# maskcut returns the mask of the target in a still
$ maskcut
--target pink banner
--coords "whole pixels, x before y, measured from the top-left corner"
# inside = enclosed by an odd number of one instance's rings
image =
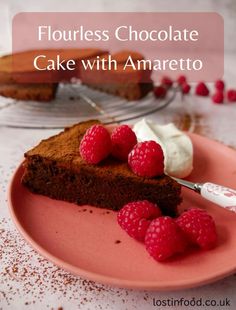
[[[80,78],[82,72],[88,74],[92,71],[101,71],[109,80],[109,71],[113,77],[116,72],[120,78],[124,71],[133,74],[152,71],[152,77],[155,81],[160,75],[168,75],[175,77],[183,72],[191,82],[201,80],[212,81],[223,76],[224,64],[224,27],[222,17],[216,13],[78,13],[74,13],[18,13],[13,20],[13,53],[18,53],[23,51],[34,50],[30,53],[16,54],[13,58],[13,71],[16,77],[25,82],[59,81],[73,77]],[[128,52],[126,59],[119,61],[120,55],[113,57],[113,54],[122,50],[138,52],[143,58]],[[150,74],[144,73],[142,77],[142,82],[150,82]]]

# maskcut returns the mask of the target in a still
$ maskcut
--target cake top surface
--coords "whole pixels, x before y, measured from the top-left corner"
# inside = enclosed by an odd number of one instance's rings
[[[14,54],[7,55],[0,57],[0,72],[4,72],[11,73],[14,68],[14,72],[26,72],[36,70],[33,66],[33,61],[36,56],[41,55],[46,55],[47,59],[51,59],[56,60],[57,55],[60,55],[61,59],[66,60],[72,59],[77,60],[84,59],[107,53],[108,52],[98,49],[92,48],[88,49],[59,49],[37,50],[33,50],[22,52],[17,53],[13,55]],[[42,62],[46,62],[43,59]]]
[[[129,168],[127,163],[118,160],[112,157],[109,157],[96,165],[92,165],[88,164],[81,158],[79,150],[80,142],[86,130],[93,125],[101,122],[94,120],[89,121],[80,123],[66,129],[59,134],[42,141],[35,147],[25,154],[25,158],[28,159],[34,157],[40,157],[44,160],[54,161],[61,166],[70,168],[74,170],[78,170],[86,168],[86,170],[92,173],[97,173],[101,175],[118,176],[125,176],[146,183],[157,183],[161,184],[172,183],[176,186],[180,186],[176,182],[169,177],[165,175],[150,179],[137,176]]]

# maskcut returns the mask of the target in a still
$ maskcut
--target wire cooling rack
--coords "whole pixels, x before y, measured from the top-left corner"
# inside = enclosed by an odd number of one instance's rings
[[[109,124],[122,122],[146,116],[166,107],[174,100],[176,93],[176,89],[171,89],[165,99],[156,99],[151,92],[143,99],[136,101],[128,101],[124,99],[97,91],[80,84],[60,84],[56,99],[48,103],[32,101],[24,101],[16,100],[0,97],[0,125],[4,126],[26,128],[62,128],[84,120],[93,119],[99,119],[105,124]]]

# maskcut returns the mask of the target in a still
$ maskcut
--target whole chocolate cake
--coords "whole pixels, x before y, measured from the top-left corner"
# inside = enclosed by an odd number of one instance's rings
[[[39,50],[32,50],[4,56],[0,57],[0,95],[3,96],[21,100],[52,101],[55,97],[58,83],[65,82],[70,83],[72,78],[80,79],[82,83],[90,87],[95,88],[101,91],[122,97],[128,100],[139,100],[148,94],[153,88],[153,83],[151,79],[151,70],[143,70],[137,71],[131,68],[123,70],[124,64],[130,54],[134,62],[144,58],[141,54],[130,51],[123,51],[110,55],[107,51],[93,48],[87,49],[79,49]],[[45,70],[46,71],[36,70],[33,65],[34,59],[39,53],[47,56],[47,59],[55,60],[59,54],[61,59],[66,61],[70,59],[74,60],[76,69],[72,71],[68,70],[60,70],[57,72]],[[109,70],[105,71],[96,69],[96,65],[92,70],[86,70],[82,65],[81,60],[92,60],[98,57],[105,60],[109,56],[116,60],[118,65],[117,70]],[[46,60],[41,60],[42,66],[46,67]]]

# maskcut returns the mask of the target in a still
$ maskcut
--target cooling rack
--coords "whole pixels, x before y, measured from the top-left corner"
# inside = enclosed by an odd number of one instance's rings
[[[143,99],[135,101],[130,101],[94,90],[78,83],[73,84],[60,84],[56,99],[48,103],[32,101],[23,101],[0,97],[0,125],[4,126],[24,128],[46,128],[51,129],[62,128],[87,119],[98,119],[107,124],[118,123],[146,116],[151,114],[168,106],[174,100],[176,93],[176,89],[171,89],[168,93],[166,99],[156,99],[151,92]]]

